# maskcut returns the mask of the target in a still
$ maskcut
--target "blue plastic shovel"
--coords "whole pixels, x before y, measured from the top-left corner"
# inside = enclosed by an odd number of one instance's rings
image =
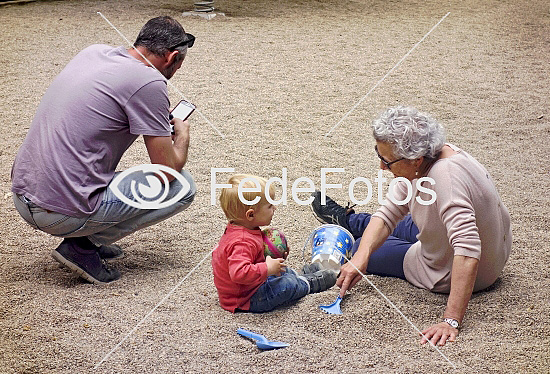
[[[342,299],[339,295],[332,304],[326,305],[321,305],[320,308],[323,311],[328,314],[343,314],[340,307],[340,302],[341,304]]]
[[[238,334],[245,337],[255,340],[257,347],[261,350],[268,350],[288,347],[290,345],[282,342],[268,341],[265,336],[246,330],[239,328],[237,331]]]

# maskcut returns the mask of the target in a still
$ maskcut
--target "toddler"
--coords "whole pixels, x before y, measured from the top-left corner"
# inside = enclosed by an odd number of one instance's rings
[[[304,266],[301,276],[286,266],[283,258],[264,257],[264,243],[260,227],[270,224],[276,207],[268,202],[265,194],[266,180],[259,177],[241,174],[233,176],[227,181],[232,187],[222,189],[220,200],[221,206],[229,222],[212,256],[212,265],[215,285],[217,289],[221,307],[229,311],[268,312],[279,306],[295,301],[310,293],[321,292],[335,285],[337,274],[332,270],[324,270],[316,263]],[[238,191],[241,184],[242,199],[251,202],[255,205],[247,205],[240,199]],[[272,184],[269,191],[272,200],[276,196]]]

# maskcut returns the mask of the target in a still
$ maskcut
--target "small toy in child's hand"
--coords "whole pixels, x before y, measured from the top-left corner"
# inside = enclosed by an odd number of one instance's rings
[[[275,228],[267,228],[262,231],[262,235],[264,242],[264,253],[265,257],[270,256],[273,258],[281,258],[286,259],[289,253],[289,249],[287,241],[282,231]]]

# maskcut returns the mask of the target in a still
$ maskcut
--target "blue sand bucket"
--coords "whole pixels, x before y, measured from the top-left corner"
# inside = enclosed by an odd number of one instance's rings
[[[344,257],[350,258],[354,240],[353,235],[347,230],[341,226],[330,224],[326,224],[314,229],[304,246],[304,251],[307,246],[309,241],[311,241],[311,251],[312,255],[311,260],[312,263],[316,262],[320,263],[323,268],[338,271],[343,263],[346,261]]]

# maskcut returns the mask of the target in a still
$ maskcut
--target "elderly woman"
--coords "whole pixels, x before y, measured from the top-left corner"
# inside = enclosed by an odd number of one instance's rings
[[[312,206],[315,215],[321,222],[338,224],[346,228],[357,238],[351,262],[360,270],[373,274],[403,278],[415,286],[435,292],[449,294],[447,306],[440,322],[424,329],[423,334],[435,345],[455,340],[472,294],[493,284],[500,274],[509,256],[512,243],[509,213],[502,202],[486,169],[470,155],[457,147],[445,142],[444,130],[435,120],[413,108],[397,107],[386,111],[372,126],[376,144],[375,150],[380,160],[380,167],[408,180],[412,186],[412,196],[405,205],[396,204],[407,200],[411,187],[404,179],[398,182],[385,203],[372,215],[364,213],[358,214],[339,205],[328,197],[325,205],[321,205],[321,194],[317,190]],[[342,268],[337,282],[341,297],[363,277],[347,262]],[[421,177],[429,177],[416,184]],[[421,343],[427,343],[423,337]]]

